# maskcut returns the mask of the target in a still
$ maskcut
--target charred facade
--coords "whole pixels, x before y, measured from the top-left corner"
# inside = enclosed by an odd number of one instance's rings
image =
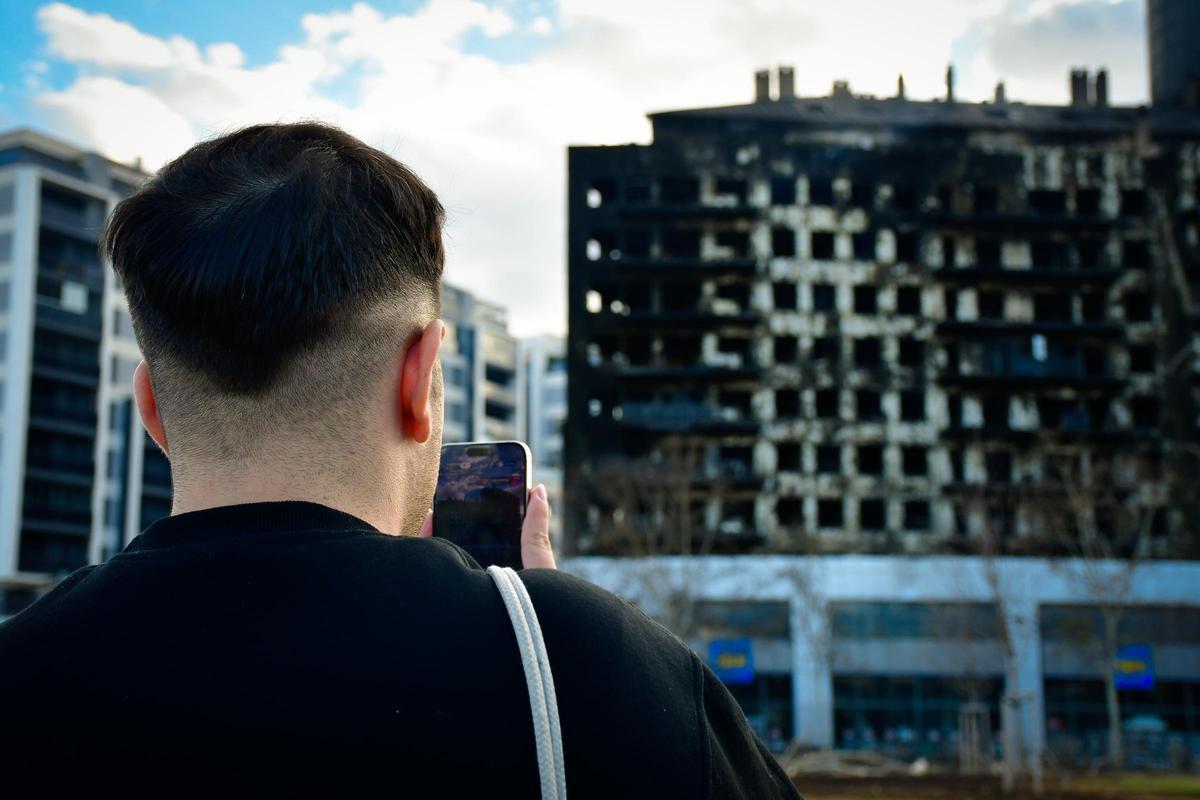
[[[777,78],[759,72],[754,103],[652,114],[653,144],[571,148],[569,156],[569,413],[565,444],[568,546],[576,552],[626,552],[646,544],[642,531],[659,531],[650,551],[941,552],[960,550],[981,528],[993,531],[1003,552],[1051,552],[1046,540],[1049,459],[1124,476],[1121,504],[1153,506],[1140,547],[1153,555],[1194,554],[1197,513],[1185,476],[1194,474],[1200,403],[1197,290],[1200,286],[1200,115],[1194,109],[1111,107],[1105,73],[1071,72],[1071,104],[1047,107],[1008,101],[1000,85],[992,103],[956,102],[951,71],[944,100],[881,98],[854,95],[841,81],[826,98],[795,98],[791,70],[782,67]]]

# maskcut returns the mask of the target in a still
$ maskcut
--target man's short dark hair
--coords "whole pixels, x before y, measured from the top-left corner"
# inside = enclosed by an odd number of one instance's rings
[[[333,126],[311,123],[255,125],[193,146],[116,207],[100,244],[122,281],[140,346],[147,359],[169,438],[175,428],[244,427],[226,442],[225,451],[246,439],[248,421],[228,417],[254,416],[261,434],[269,419],[305,403],[313,411],[347,397],[350,375],[381,375],[409,338],[438,314],[444,255],[442,240],[444,209],[433,192],[405,165]],[[200,424],[215,413],[223,419]]]

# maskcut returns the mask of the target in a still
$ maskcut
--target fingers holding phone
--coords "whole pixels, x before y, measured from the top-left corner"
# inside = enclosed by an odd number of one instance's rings
[[[542,568],[557,569],[549,533],[551,511],[544,484],[538,484],[529,493],[526,512],[521,531],[521,555],[523,568]]]

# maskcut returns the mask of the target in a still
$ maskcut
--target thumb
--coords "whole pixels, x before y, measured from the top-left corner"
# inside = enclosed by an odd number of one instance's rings
[[[432,537],[433,533],[432,520],[433,522],[433,513],[431,508],[425,516],[420,527],[418,535],[423,538],[427,538]]]
[[[523,568],[542,568],[557,569],[550,539],[549,528],[551,513],[544,484],[539,484],[529,492],[526,511],[521,534],[521,555]]]

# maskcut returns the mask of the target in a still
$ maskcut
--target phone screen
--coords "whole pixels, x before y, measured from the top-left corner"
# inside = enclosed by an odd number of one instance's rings
[[[521,570],[520,537],[527,499],[528,448],[519,441],[444,445],[442,449],[439,476],[434,501],[433,527],[434,535],[447,539],[463,548],[483,567],[495,564]]]

